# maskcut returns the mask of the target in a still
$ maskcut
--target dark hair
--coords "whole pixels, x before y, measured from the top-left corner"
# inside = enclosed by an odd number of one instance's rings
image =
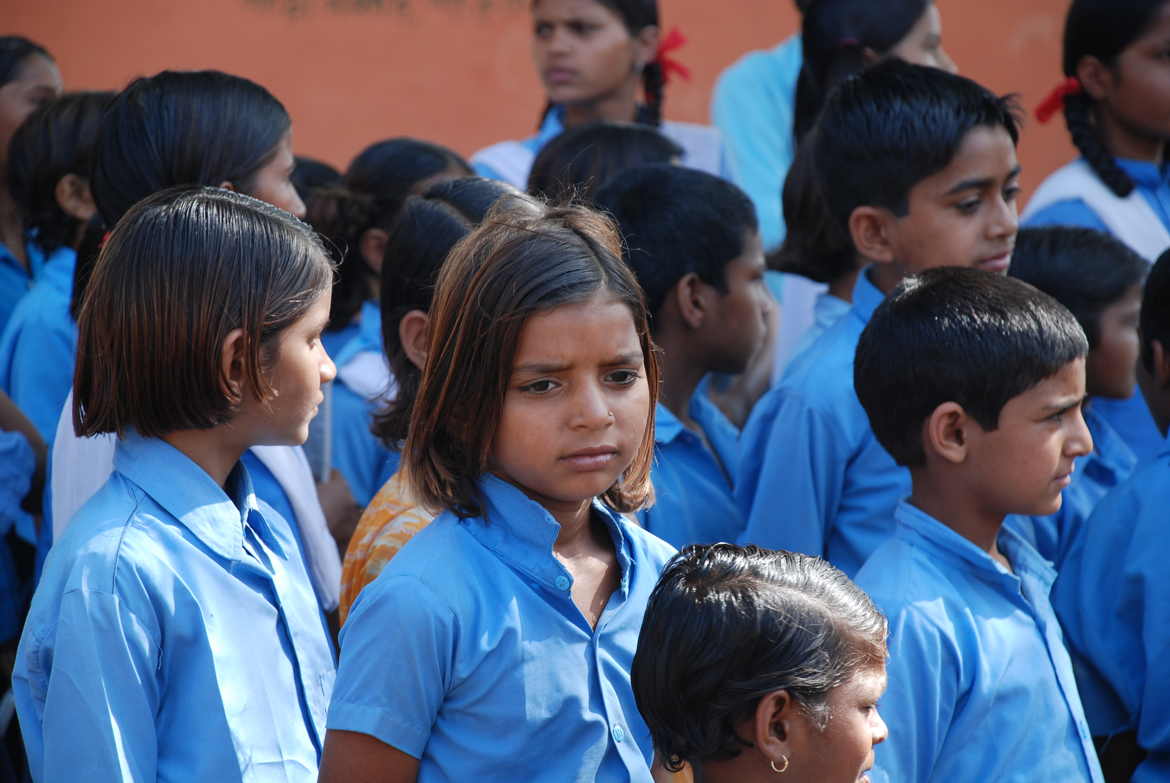
[[[886,656],[887,621],[866,594],[837,569],[822,559],[802,554],[722,544],[686,547],[668,563],[649,599],[630,673],[636,702],[651,731],[655,749],[669,770],[678,771],[684,765],[734,758],[753,744],[736,733],[737,726],[753,715],[763,696],[785,689],[823,731],[830,719],[828,701],[830,692],[864,670],[883,666]]]
[[[568,128],[545,145],[536,156],[528,176],[527,192],[555,203],[589,203],[596,190],[620,172],[641,165],[670,162],[683,155],[683,148],[651,127],[630,123],[597,122]]]
[[[323,188],[339,184],[342,178],[341,172],[327,163],[310,157],[297,155],[295,159],[295,166],[290,179],[299,196],[304,203],[308,204],[316,191]]]
[[[0,37],[0,87],[19,78],[22,67],[27,59],[33,55],[40,55],[53,63],[54,59],[44,47],[22,36],[10,35]]]
[[[223,373],[220,354],[226,337],[233,329],[242,329],[245,391],[267,401],[273,395],[264,370],[274,358],[280,332],[303,316],[330,284],[332,269],[322,246],[310,228],[284,211],[253,198],[223,189],[182,187],[159,192],[136,204],[115,226],[94,267],[79,319],[73,419],[78,436],[135,431],[149,438],[184,429],[206,429],[229,421],[240,399]]]
[[[833,220],[826,205],[812,155],[814,143],[798,145],[784,183],[782,193],[783,215],[787,231],[773,263],[779,271],[802,276],[817,282],[830,283],[852,272],[857,264],[856,253],[849,238]]]
[[[611,293],[630,310],[643,352],[649,396],[646,428],[631,466],[601,497],[614,510],[625,513],[645,506],[653,497],[649,474],[653,457],[654,411],[660,378],[640,288],[620,256],[620,241],[615,227],[604,216],[580,206],[546,208],[527,198],[505,197],[491,211],[483,223],[457,245],[441,269],[431,309],[428,356],[401,460],[407,483],[420,505],[433,509],[449,508],[462,517],[479,516],[482,505],[477,480],[486,470],[499,423],[519,337],[528,317],[563,305],[587,301],[603,290]]]
[[[814,124],[825,100],[834,87],[866,67],[866,49],[883,57],[909,34],[910,30],[931,6],[931,0],[834,0],[830,2],[813,2],[804,9],[801,29],[802,65],[798,80],[793,114],[795,139],[799,143]]]
[[[1151,27],[1158,11],[1166,2],[1161,0],[1073,0],[1066,18],[1063,43],[1062,68],[1065,76],[1075,76],[1079,62],[1086,56],[1095,57],[1108,67],[1113,68],[1120,54]],[[1118,197],[1127,197],[1135,185],[1107,148],[1093,115],[1094,101],[1086,91],[1065,97],[1064,112],[1067,126],[1074,144],[1101,181]]]
[[[382,334],[385,353],[396,383],[396,394],[383,410],[375,416],[373,431],[389,448],[397,449],[406,437],[415,400],[423,374],[408,357],[399,337],[399,326],[404,316],[413,309],[429,312],[439,270],[455,244],[469,234],[474,226],[481,222],[492,205],[503,195],[519,193],[509,184],[477,177],[468,177],[437,184],[421,196],[411,196],[406,200],[392,229],[384,256],[381,285]]]
[[[854,361],[854,387],[877,439],[900,466],[915,467],[925,464],[922,425],[938,406],[949,401],[957,402],[985,431],[996,430],[1003,405],[1088,353],[1088,339],[1072,314],[1055,299],[1025,283],[980,269],[933,268],[905,279],[877,309],[861,335]]]
[[[631,169],[620,174],[595,194],[596,207],[611,214],[620,227],[624,240],[626,261],[634,271],[645,294],[651,319],[657,316],[670,290],[687,274],[694,273],[703,281],[726,292],[725,266],[744,252],[746,235],[759,229],[754,208],[749,198],[734,184],[705,172],[672,165],[661,164]]]
[[[1141,360],[1147,371],[1153,372],[1153,356],[1151,346],[1154,340],[1159,341],[1165,349],[1170,349],[1170,249],[1161,255],[1151,269],[1145,281],[1139,321],[1140,350]]]
[[[307,207],[307,219],[333,246],[338,278],[333,288],[329,331],[344,329],[359,312],[363,302],[370,298],[370,283],[376,274],[361,254],[361,240],[366,231],[374,228],[389,230],[406,198],[424,188],[428,180],[452,169],[460,169],[463,176],[473,173],[468,163],[455,152],[445,147],[416,139],[401,137],[376,142],[366,148],[349,164],[340,186],[319,190]]]
[[[843,82],[829,97],[818,122],[813,162],[823,184],[822,192],[831,217],[844,235],[853,211],[863,205],[883,207],[902,217],[908,212],[910,191],[917,183],[947,167],[971,130],[981,127],[1003,128],[1016,144],[1019,134],[1013,98],[998,97],[972,80],[937,69],[890,58]]]
[[[88,181],[100,123],[104,112],[114,98],[114,92],[78,92],[67,94],[33,111],[12,136],[8,152],[8,185],[13,198],[23,209],[25,229],[36,229],[36,242],[47,255],[63,246],[72,246],[76,239],[81,222],[63,211],[56,197],[57,184],[70,173]]]
[[[290,119],[282,104],[260,85],[240,77],[211,71],[164,71],[154,76],[136,79],[115,98],[101,126],[91,187],[97,207],[107,226],[113,226],[130,207],[148,195],[170,187],[185,185],[216,185],[228,181],[245,194],[252,188],[254,175],[275,156],[279,144],[290,128]]]
[[[1099,317],[1104,310],[1122,298],[1128,290],[1141,284],[1150,268],[1148,262],[1124,243],[1110,235],[1096,230],[1076,227],[1051,226],[1039,228],[1023,228],[1018,233],[1009,274],[1050,295],[1071,311],[1085,332],[1091,350],[1099,338]]]

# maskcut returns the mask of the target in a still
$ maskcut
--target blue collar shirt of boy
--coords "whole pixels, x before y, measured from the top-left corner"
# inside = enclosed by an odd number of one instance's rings
[[[705,382],[697,388],[689,403],[688,413],[703,433],[691,432],[665,405],[657,404],[655,424],[655,457],[651,477],[655,490],[655,504],[650,508],[637,512],[637,518],[644,528],[676,547],[736,540],[743,530],[743,518],[735,502],[733,490],[738,457],[738,431],[707,396]]]
[[[482,518],[460,519],[448,510],[416,535],[358,597],[341,632],[342,656],[328,720],[329,729],[364,733],[420,760],[418,781],[614,781],[649,783],[653,752],[649,731],[636,707],[629,674],[648,597],[674,549],[595,501],[593,511],[611,534],[621,572],[620,582],[593,628],[571,599],[572,577],[552,552],[560,527],[550,514],[512,485],[487,474],[478,482],[486,509]]]
[[[1093,734],[1100,738],[1131,731],[1148,755],[1132,776],[1133,783],[1148,783],[1170,780],[1170,682],[1165,664],[1170,657],[1170,538],[1167,534],[1167,510],[1170,506],[1170,450],[1166,450],[1154,460],[1140,466],[1124,483],[1107,495],[1087,522],[1082,538],[1071,548],[1053,589],[1052,600],[1066,633],[1078,681]]]
[[[27,261],[27,269],[20,263],[7,246],[0,243],[0,333],[3,331],[18,303],[28,292],[38,278],[46,259],[36,242],[34,234],[29,234],[25,246],[25,253]]]
[[[736,497],[747,522],[740,543],[823,556],[851,577],[893,530],[893,510],[910,492],[910,476],[877,441],[853,387],[853,358],[862,331],[884,296],[864,272],[857,277],[851,310],[791,363],[780,383],[757,402],[740,439],[740,467],[737,473]]]
[[[256,500],[247,470],[239,463],[228,479],[228,494],[186,456],[163,441],[129,434],[117,444],[114,475],[77,515],[50,552],[22,635],[13,681],[13,691],[34,780],[73,780],[81,769],[94,780],[242,781],[316,781],[334,669],[333,657],[310,581],[287,522]]]
[[[1060,628],[1048,598],[1055,572],[1024,539],[1005,526],[998,536],[998,546],[1013,567],[1010,573],[985,552],[934,518],[905,502],[897,506],[895,535],[875,551],[855,578],[889,620],[888,687],[879,707],[888,726],[898,727],[876,751],[875,765],[869,776],[876,783],[924,783],[928,781],[1016,781],[1032,783],[1103,780]]]

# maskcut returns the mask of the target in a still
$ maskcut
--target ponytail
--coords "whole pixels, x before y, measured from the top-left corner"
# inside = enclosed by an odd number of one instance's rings
[[[373,223],[373,199],[369,196],[352,191],[340,184],[319,189],[312,196],[306,207],[306,221],[324,238],[335,265],[335,283],[331,289],[331,309],[326,331],[336,331],[344,328],[358,315],[364,301],[371,295],[369,282],[374,274],[360,253],[361,236]]]
[[[642,78],[646,101],[638,107],[635,119],[638,123],[655,127],[661,126],[662,117],[662,106],[664,98],[665,76],[663,67],[660,61],[654,60],[645,65],[642,72]]]
[[[1135,187],[1133,181],[1117,163],[1112,153],[1108,150],[1092,117],[1093,100],[1084,92],[1078,94],[1066,96],[1064,100],[1064,112],[1066,123],[1073,143],[1097,176],[1117,197],[1124,198],[1130,195]]]

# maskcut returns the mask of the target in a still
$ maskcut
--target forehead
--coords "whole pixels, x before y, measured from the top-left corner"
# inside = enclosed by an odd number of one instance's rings
[[[32,54],[25,58],[20,64],[14,75],[13,82],[22,82],[25,87],[45,87],[59,91],[62,87],[62,79],[57,65],[51,60],[39,54]]]
[[[607,359],[616,354],[640,350],[640,342],[630,308],[610,293],[603,291],[584,301],[565,304],[529,316],[522,327],[517,344],[514,365],[537,360],[581,358],[591,357]]]
[[[1054,374],[1044,379],[1008,402],[1005,408],[1013,405],[1018,408],[1032,409],[1052,406],[1067,405],[1085,396],[1085,359],[1081,357],[1069,362]]]
[[[876,699],[885,691],[887,683],[887,677],[885,665],[883,663],[877,666],[864,668],[856,672],[851,678],[833,690],[833,695],[839,699],[851,700],[856,699]]]
[[[1006,128],[998,126],[978,126],[967,132],[951,160],[945,168],[920,181],[912,188],[911,197],[920,196],[935,198],[946,196],[956,187],[969,182],[990,182],[998,186],[1010,178],[1019,166],[1015,146]]]
[[[534,0],[532,7],[534,17],[544,19],[588,19],[596,21],[612,21],[622,24],[622,18],[616,11],[597,0]]]

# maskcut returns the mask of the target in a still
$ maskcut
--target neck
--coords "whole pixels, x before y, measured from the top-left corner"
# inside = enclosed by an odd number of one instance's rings
[[[695,783],[753,783],[758,780],[760,783],[776,777],[771,771],[768,762],[759,752],[752,749],[745,749],[739,755],[732,759],[724,761],[709,761],[703,763],[693,770]]]
[[[246,446],[232,444],[220,427],[203,430],[182,430],[169,433],[163,436],[163,440],[187,456],[213,478],[220,487],[225,487],[228,476],[247,448]]]
[[[998,561],[1006,565],[1006,559],[999,553],[996,542],[1005,515],[984,510],[964,489],[968,482],[956,480],[943,480],[933,468],[919,468],[911,471],[913,488],[909,503],[953,530]]]
[[[877,262],[870,265],[869,279],[884,295],[888,295],[901,281],[903,276],[900,266],[893,262]]]
[[[565,555],[570,555],[590,547],[594,540],[591,511],[592,498],[571,506],[560,508],[547,508],[561,527],[553,547],[555,552]]]
[[[855,266],[853,270],[840,277],[835,279],[828,284],[828,293],[846,302],[852,302],[852,295],[861,268]]]
[[[696,362],[687,361],[691,355],[677,335],[672,334],[668,329],[655,335],[655,340],[662,350],[661,373],[660,402],[686,426],[693,427],[689,412],[689,405],[696,388],[707,372],[707,368]]]
[[[631,122],[635,120],[637,107],[636,94],[636,84],[627,83],[617,90],[609,94],[587,102],[572,104],[564,104],[563,124],[567,128],[592,122]]]
[[[1136,133],[1120,124],[1107,111],[1096,111],[1097,126],[1101,129],[1105,146],[1114,157],[1143,161],[1159,165],[1163,162],[1166,140]]]

